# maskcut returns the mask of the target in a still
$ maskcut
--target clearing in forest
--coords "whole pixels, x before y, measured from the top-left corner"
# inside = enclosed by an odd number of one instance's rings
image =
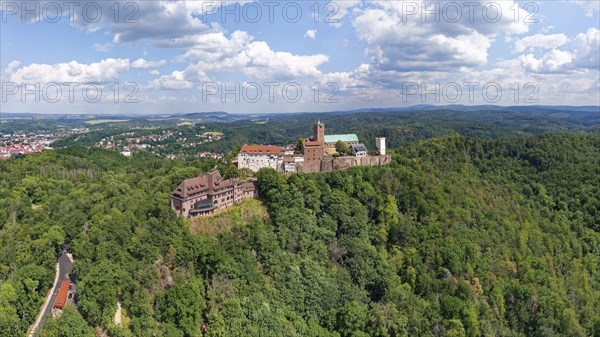
[[[190,219],[190,229],[192,233],[197,234],[205,233],[215,235],[225,230],[228,230],[235,226],[250,223],[255,215],[265,219],[269,214],[268,213],[266,208],[261,201],[254,199],[245,199],[241,205],[234,205],[220,212],[208,216],[198,217]]]

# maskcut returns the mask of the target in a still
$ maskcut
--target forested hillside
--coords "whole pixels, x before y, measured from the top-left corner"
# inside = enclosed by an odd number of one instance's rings
[[[172,131],[174,136],[165,140],[151,143],[162,147],[152,150],[160,155],[175,154],[182,156],[193,156],[199,151],[208,151],[226,154],[236,147],[246,144],[295,144],[299,137],[309,137],[312,132],[311,126],[317,118],[326,124],[326,134],[347,133],[356,133],[361,141],[371,149],[375,149],[375,137],[386,137],[389,148],[395,148],[408,145],[418,140],[455,134],[476,138],[495,139],[515,138],[546,133],[591,131],[597,132],[600,121],[600,115],[597,111],[591,112],[572,111],[568,109],[556,111],[537,111],[531,107],[524,110],[508,111],[486,110],[472,111],[437,110],[429,111],[366,112],[349,114],[281,114],[255,120],[243,120],[227,123],[199,122],[193,126],[180,126],[161,129],[135,130],[137,136],[165,130]],[[101,139],[131,131],[128,126],[118,126],[64,138],[53,143],[52,147],[79,146],[94,146]],[[188,146],[188,142],[177,142],[177,138],[192,140],[207,130],[219,131],[224,134],[223,138],[217,141]]]
[[[361,168],[318,174],[298,174],[286,177],[265,169],[258,174],[260,192],[269,214],[219,232],[191,233],[186,220],[178,219],[167,203],[170,192],[180,181],[209,169],[196,162],[160,159],[142,151],[127,159],[112,151],[90,148],[66,148],[0,162],[0,336],[21,336],[34,319],[52,282],[59,245],[65,241],[74,254],[79,312],[68,308],[59,320],[51,320],[40,330],[39,336],[94,336],[93,330],[113,336],[244,336],[334,336],[338,337],[479,336],[600,336],[600,136],[596,134],[553,134],[506,140],[484,140],[455,135],[420,141],[394,151],[394,162],[390,166]],[[125,315],[122,328],[115,326],[114,315],[120,297]]]

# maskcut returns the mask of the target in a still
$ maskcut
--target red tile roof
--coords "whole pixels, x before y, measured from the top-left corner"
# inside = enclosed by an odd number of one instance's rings
[[[245,145],[240,149],[240,153],[255,154],[273,154],[282,155],[281,149],[277,146],[267,145]]]
[[[70,281],[65,279],[66,280],[62,280],[62,282],[60,286],[53,305],[54,308],[63,309],[66,304],[67,300],[68,290],[69,292]]]

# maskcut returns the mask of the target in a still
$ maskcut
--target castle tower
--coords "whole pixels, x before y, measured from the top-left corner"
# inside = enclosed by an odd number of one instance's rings
[[[324,142],[324,134],[325,136],[324,129],[324,123],[321,123],[319,119],[313,127],[313,141],[322,142]]]
[[[376,147],[379,155],[385,155],[386,153],[386,138],[384,137],[376,137]]]

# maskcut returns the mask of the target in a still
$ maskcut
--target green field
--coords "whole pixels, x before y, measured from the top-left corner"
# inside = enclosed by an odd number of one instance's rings
[[[113,120],[100,119],[96,120],[89,120],[84,122],[85,124],[94,125],[110,123],[121,123],[129,121],[130,120]]]

